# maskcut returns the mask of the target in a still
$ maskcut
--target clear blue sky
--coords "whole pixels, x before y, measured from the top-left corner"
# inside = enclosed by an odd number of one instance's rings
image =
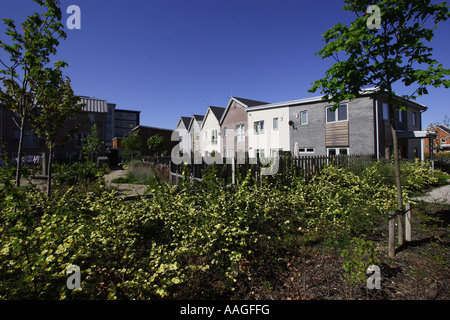
[[[332,0],[129,0],[61,0],[64,23],[70,15],[66,13],[67,6],[74,4],[81,8],[81,30],[67,30],[68,38],[60,44],[57,59],[69,62],[65,74],[70,77],[76,94],[97,97],[117,104],[117,108],[141,110],[141,124],[174,129],[180,116],[190,116],[194,113],[204,114],[208,105],[226,107],[230,95],[269,102],[277,102],[304,98],[317,95],[307,93],[312,81],[320,79],[335,60],[323,60],[314,54],[324,45],[321,35],[338,22],[349,23],[355,16],[341,9],[344,1]],[[424,114],[423,125],[441,121],[446,113],[450,116],[450,89],[430,89],[430,94],[416,100],[430,108]],[[18,24],[39,7],[31,0],[0,0],[0,18],[14,18]],[[431,45],[434,49],[434,57],[450,69],[450,21],[439,26]],[[0,28],[0,39],[5,39],[3,24]]]

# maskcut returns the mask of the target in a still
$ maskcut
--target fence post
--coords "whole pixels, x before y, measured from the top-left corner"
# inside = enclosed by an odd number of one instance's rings
[[[395,256],[395,216],[396,216],[395,212],[391,211],[390,213],[389,211],[389,256],[390,258],[394,258]]]
[[[406,208],[405,221],[405,240],[409,242],[411,241],[411,205],[408,201],[406,204],[405,210]]]
[[[404,211],[403,207],[402,210],[397,213],[398,215],[398,223],[397,221],[398,227],[398,243],[399,245],[403,245],[404,243],[404,230],[403,226],[404,220]]]

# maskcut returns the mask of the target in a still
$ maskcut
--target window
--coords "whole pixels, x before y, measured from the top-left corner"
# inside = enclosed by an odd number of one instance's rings
[[[88,115],[90,122],[95,122],[95,114],[91,113],[88,114]]]
[[[383,120],[389,120],[389,109],[388,104],[384,103],[383,104]]]
[[[313,148],[299,148],[299,153],[314,153],[315,151],[315,149]]]
[[[256,157],[259,158],[264,158],[265,156],[264,149],[256,149],[255,154]]]
[[[80,133],[76,134],[76,147],[82,147],[85,139],[86,139],[89,134],[87,133]]]
[[[413,126],[417,126],[418,124],[418,116],[417,112],[413,112],[412,117],[412,124]]]
[[[264,133],[264,121],[256,121],[258,122],[254,122],[254,132],[255,134],[259,134]]]
[[[270,154],[271,158],[278,158],[280,153],[281,150],[282,152],[282,149],[278,148],[274,149],[272,149],[270,150],[271,154],[271,156]]]
[[[301,125],[306,125],[308,122],[308,112],[306,111],[302,111],[300,114]]]
[[[232,150],[228,149],[226,150],[225,151],[225,157],[228,158],[232,158]]]
[[[236,127],[237,135],[236,133],[237,138],[237,142],[241,142],[245,141],[245,125],[241,124],[243,125],[239,125]]]
[[[273,130],[278,130],[278,119],[279,121],[278,116],[277,118],[273,118]]]
[[[200,140],[200,134],[198,133],[196,133],[196,139],[197,141]]]
[[[211,141],[213,145],[216,145],[217,143],[217,130],[212,130],[211,133]]]
[[[37,134],[33,132],[27,131],[24,132],[23,142],[23,146],[26,147],[38,147],[39,145],[39,139]]]
[[[334,111],[332,111],[332,107],[328,107],[327,109],[326,118],[326,122],[329,123],[334,122],[347,121],[348,119],[347,109],[347,105],[341,105]]]
[[[349,148],[327,148],[327,156],[344,155],[348,155],[349,153]]]
[[[398,110],[398,116],[399,122],[403,123],[404,121],[404,117],[403,112],[402,110]]]
[[[224,136],[227,136],[227,128],[224,128],[224,132],[223,130]]]

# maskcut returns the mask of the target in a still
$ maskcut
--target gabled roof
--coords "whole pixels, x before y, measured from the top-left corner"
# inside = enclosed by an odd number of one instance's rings
[[[265,102],[254,100],[243,98],[235,97],[231,97],[228,104],[223,113],[219,122],[221,125],[230,107],[233,102],[236,102],[243,106],[246,109],[250,107],[258,106],[263,105],[270,104],[267,102]]]
[[[209,108],[215,116],[218,119],[216,120],[220,120],[220,119],[223,114],[225,110],[226,109],[222,107],[210,106]],[[205,116],[206,118],[206,115]]]
[[[447,134],[449,134],[450,136],[450,126],[442,125],[437,125],[436,127],[438,128]]]
[[[180,117],[180,118],[177,124],[177,128],[179,126],[180,122],[183,122],[184,125],[186,129],[187,129],[190,123],[191,119],[191,117],[182,117],[184,116]]]
[[[189,132],[194,122],[194,120],[197,121],[198,124],[201,128],[204,117],[203,115],[197,115],[195,114],[191,117],[189,125],[187,129]]]
[[[261,105],[267,104],[269,103],[255,100],[253,100],[243,98],[235,97],[233,98],[239,101],[243,104],[248,107],[258,106]]]
[[[210,106],[209,106],[206,113],[204,117],[204,120],[201,126],[202,130],[206,120],[206,119],[209,115],[210,112],[214,115],[218,122],[220,122],[220,120],[225,110],[226,109],[222,107]]]

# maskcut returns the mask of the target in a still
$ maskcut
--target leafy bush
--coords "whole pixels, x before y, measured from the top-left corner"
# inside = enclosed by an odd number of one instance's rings
[[[107,171],[107,166],[100,167],[93,162],[89,161],[85,162],[76,162],[72,164],[55,165],[56,183],[60,185],[68,185],[70,186],[85,182],[92,182],[97,180],[102,177]]]
[[[133,202],[121,200],[101,184],[96,185],[97,192],[80,194],[78,185],[66,189],[60,196],[48,199],[7,182],[3,186],[4,195],[0,200],[0,299],[141,299],[164,298],[228,298],[238,286],[245,286],[254,269],[267,274],[277,272],[286,255],[311,241],[360,238],[374,231],[376,225],[396,203],[396,194],[394,186],[379,177],[387,165],[374,164],[366,167],[359,175],[330,165],[308,183],[301,177],[291,178],[286,185],[270,176],[256,181],[250,172],[237,181],[237,186],[229,187],[216,177],[213,169],[201,182],[185,181],[176,187],[161,183],[149,186],[149,196]],[[345,261],[344,268],[352,281],[358,280],[360,265],[374,262],[372,244],[356,239],[343,254]],[[75,183],[100,177],[104,172],[91,164],[77,164],[58,171],[61,183]],[[83,290],[68,290],[66,268],[71,265],[80,266]],[[429,172],[412,164],[405,172],[420,172],[423,177],[414,187],[421,187],[434,181]],[[408,188],[404,196],[408,200]]]
[[[350,286],[355,286],[356,284],[364,282],[366,279],[366,272],[367,268],[371,265],[375,265],[379,264],[379,260],[376,252],[374,243],[371,241],[367,241],[363,239],[353,238],[349,246],[342,251],[341,255],[344,259],[343,267],[345,271],[344,276],[349,282]]]

